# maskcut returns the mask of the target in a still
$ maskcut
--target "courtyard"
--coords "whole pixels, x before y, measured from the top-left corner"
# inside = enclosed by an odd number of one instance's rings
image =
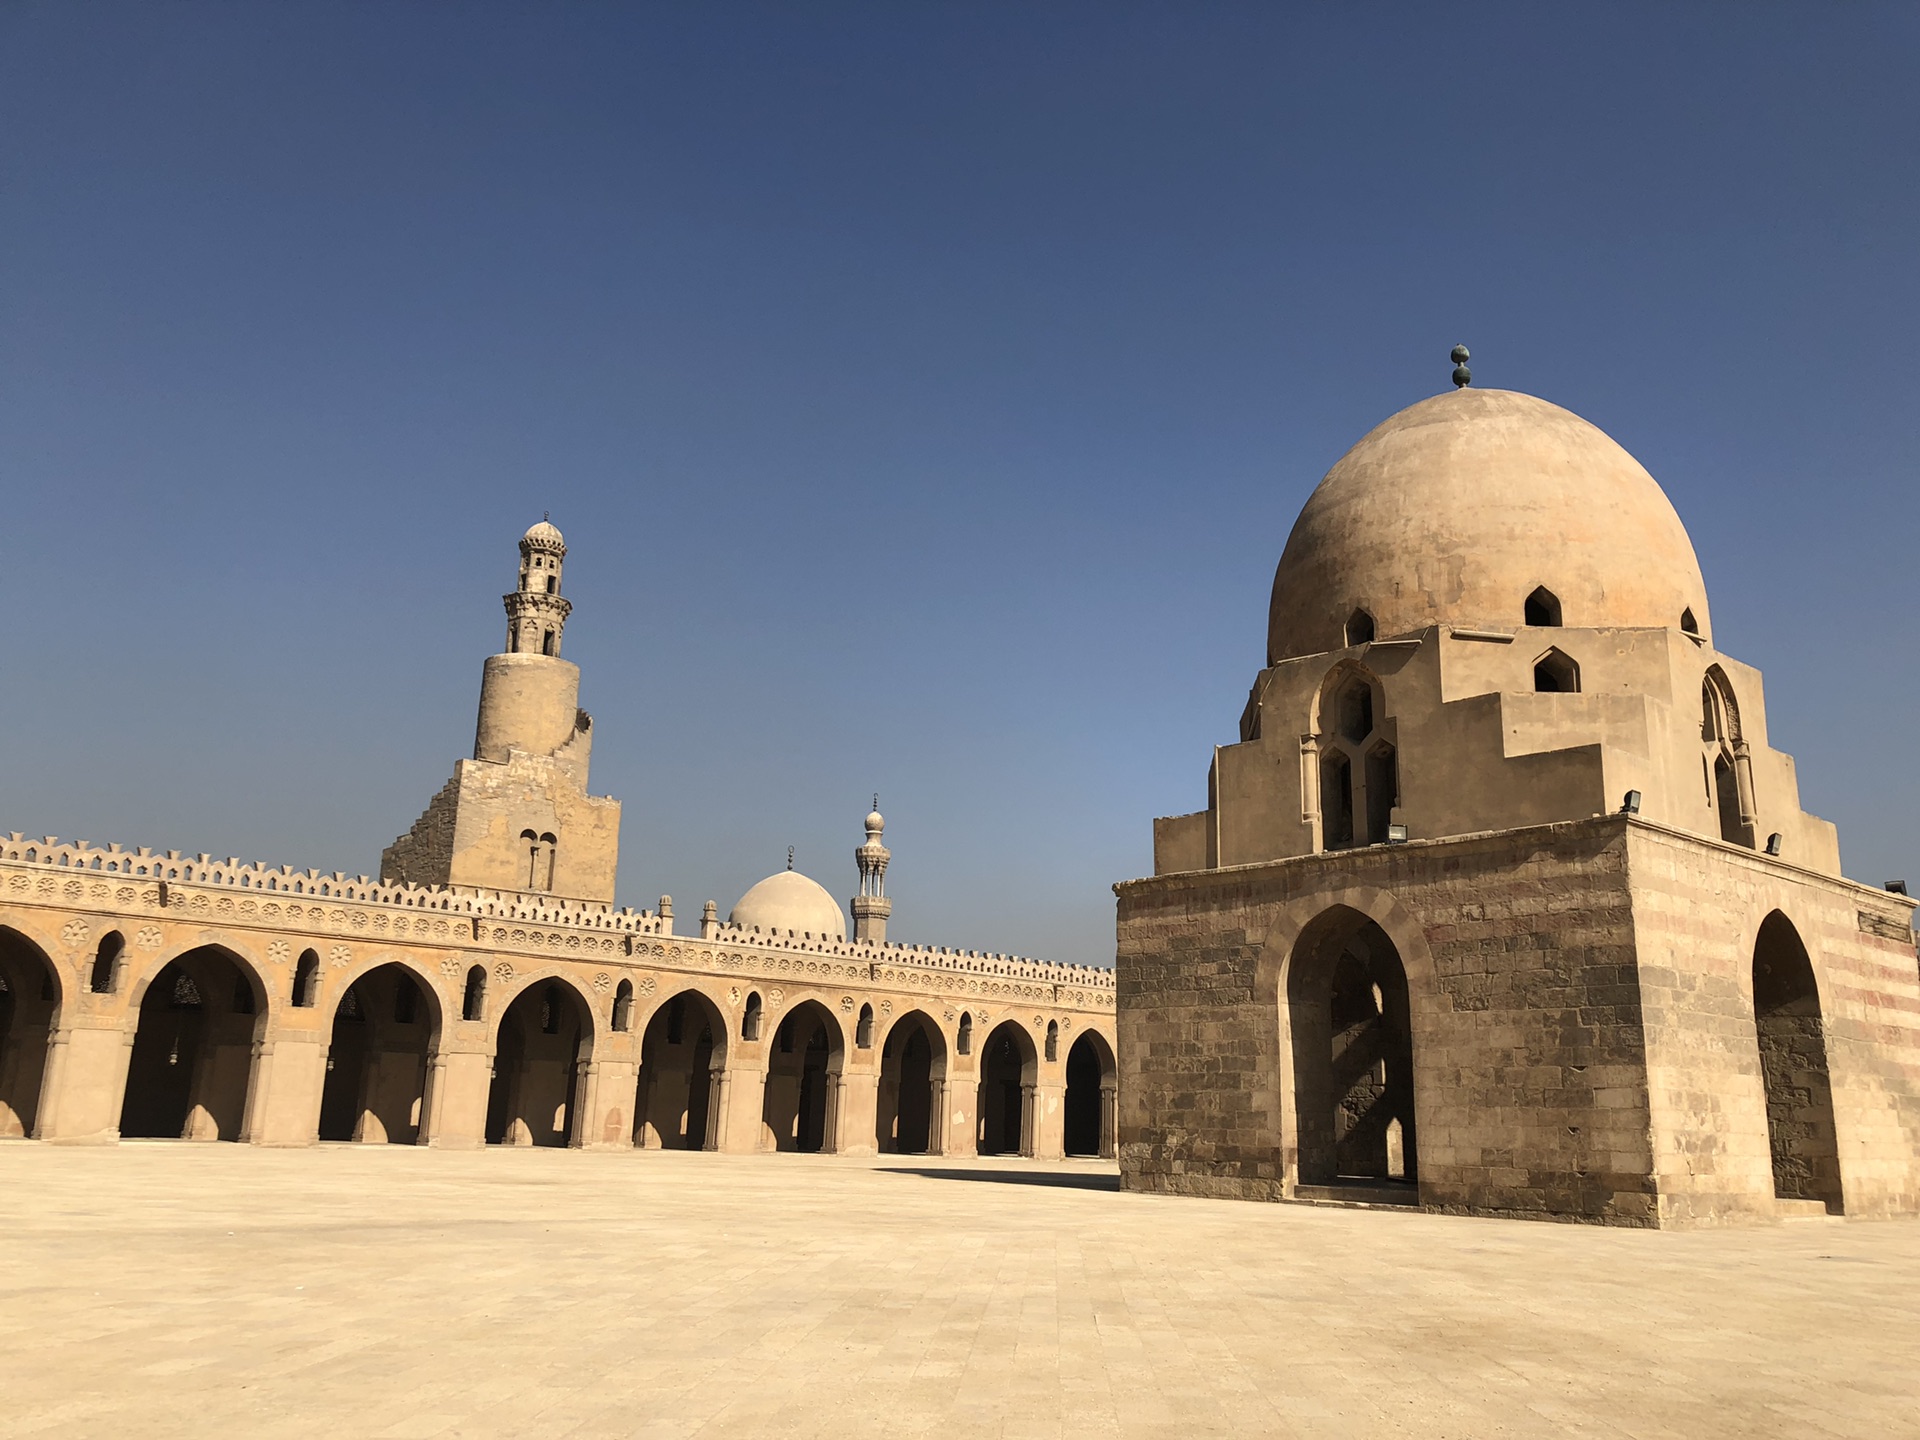
[[[1517,1437],[1891,1436],[1920,1434],[1920,1224],[1816,1220],[1756,1229],[1663,1233],[1121,1194],[1107,1164],[671,1152],[439,1151],[344,1145],[304,1151],[152,1141],[98,1149],[0,1145],[0,1172],[11,1210],[0,1314],[0,1432],[9,1435],[669,1436],[1138,1435]]]

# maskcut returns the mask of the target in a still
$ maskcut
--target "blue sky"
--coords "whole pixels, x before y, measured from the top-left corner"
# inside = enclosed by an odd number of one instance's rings
[[[1263,653],[1266,592],[1290,523],[1318,476],[1379,418],[1445,386],[1451,345],[1470,344],[1478,383],[1539,393],[1601,424],[1667,486],[1702,556],[1721,647],[1766,671],[1772,740],[1797,756],[1805,805],[1839,824],[1849,874],[1916,879],[1920,300],[1920,12],[1910,7],[1673,6],[30,4],[0,6],[0,493],[5,499],[0,828],[367,871],[469,750],[481,660],[500,646],[518,532],[548,509],[569,538],[567,647],[596,720],[594,788],[625,800],[621,899],[730,902],[786,858],[848,896],[861,816],[876,789],[888,814],[898,937],[1088,961],[1111,959],[1112,882],[1150,870],[1150,818],[1200,807],[1211,744],[1228,741]]]

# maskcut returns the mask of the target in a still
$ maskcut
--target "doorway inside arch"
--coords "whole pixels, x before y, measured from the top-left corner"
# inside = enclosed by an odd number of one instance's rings
[[[768,1057],[762,1119],[766,1132],[763,1142],[775,1150],[808,1153],[836,1151],[841,1073],[844,1060],[844,1042],[840,1026],[826,1007],[815,1001],[805,1001],[790,1010],[775,1029]]]
[[[1404,965],[1389,937],[1375,922],[1348,907],[1334,907],[1310,924],[1297,942],[1288,978],[1288,1013],[1294,1064],[1299,1184],[1322,1186],[1406,1187],[1409,1204],[1415,1197],[1417,1154],[1409,997]]]
[[[494,1068],[489,1094],[486,1143],[512,1146],[567,1147],[575,1142],[575,1121],[581,1072],[592,1047],[592,1018],[586,1004],[572,986],[556,978],[532,984],[508,1006],[497,1029]]]
[[[57,1026],[60,1005],[58,973],[40,947],[18,931],[0,926],[0,1137],[18,1137],[34,1135],[51,1038]]]
[[[1037,1079],[1037,1056],[1032,1040],[1019,1023],[1007,1020],[993,1030],[983,1048],[977,1103],[978,1124],[977,1147],[981,1155],[1031,1155],[1034,1150],[1031,1123],[1033,1092]]]
[[[1774,910],[1762,923],[1757,936],[1753,965],[1755,1024],[1764,1085],[1775,1196],[1780,1200],[1820,1202],[1829,1214],[1843,1214],[1843,1196],[1831,1086],[1818,992],[1808,953],[1797,931],[1784,914]]]
[[[690,990],[672,996],[652,1015],[643,1038],[641,1065],[637,1083],[635,1144],[644,1148],[708,1150],[718,1148],[719,1094],[725,1065],[726,1024],[716,1005],[699,992]]]
[[[888,1031],[883,1042],[876,1113],[876,1140],[880,1153],[933,1154],[943,1153],[942,1121],[945,1113],[946,1043],[931,1017],[916,1009],[899,1018]]]
[[[1069,1156],[1114,1157],[1117,1087],[1117,1063],[1104,1037],[1089,1029],[1076,1038],[1068,1052],[1064,1106],[1064,1153]]]
[[[438,1032],[438,1007],[431,990],[400,964],[387,964],[370,971],[350,985],[336,1006],[326,1064],[318,1134],[322,1141],[412,1144],[420,1141],[426,1117],[428,1063]]]
[[[267,1022],[265,990],[249,967],[221,947],[205,946],[184,953],[160,969],[143,993],[123,1100],[120,1133],[125,1138],[174,1138],[233,1141],[242,1138],[254,1070],[254,1050]]]

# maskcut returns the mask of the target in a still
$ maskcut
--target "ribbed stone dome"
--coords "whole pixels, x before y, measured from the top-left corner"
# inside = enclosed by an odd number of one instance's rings
[[[1464,388],[1417,403],[1384,421],[1342,457],[1314,490],[1294,525],[1277,568],[1270,605],[1268,662],[1342,648],[1357,612],[1364,612],[1377,638],[1408,634],[1438,623],[1508,630],[1525,623],[1527,599],[1539,589],[1550,594],[1566,627],[1681,627],[1687,615],[1699,635],[1711,635],[1704,582],[1688,535],[1666,494],[1642,466],[1602,430],[1557,405],[1517,392]]]
[[[802,874],[790,870],[775,873],[751,887],[732,909],[729,923],[770,933],[811,934],[814,938],[845,939],[845,921],[839,904],[821,885]]]

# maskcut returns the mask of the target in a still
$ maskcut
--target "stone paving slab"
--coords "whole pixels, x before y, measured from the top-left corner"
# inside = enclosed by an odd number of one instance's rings
[[[9,1219],[0,1285],[0,1435],[848,1437],[1281,1436],[1692,1440],[1718,1436],[1920,1437],[1920,1223],[1816,1221],[1745,1230],[1662,1233],[1120,1194],[1111,1167],[1087,1163],[540,1151],[438,1152],[386,1146],[287,1151],[157,1142],[87,1150],[0,1143],[0,1183]]]

